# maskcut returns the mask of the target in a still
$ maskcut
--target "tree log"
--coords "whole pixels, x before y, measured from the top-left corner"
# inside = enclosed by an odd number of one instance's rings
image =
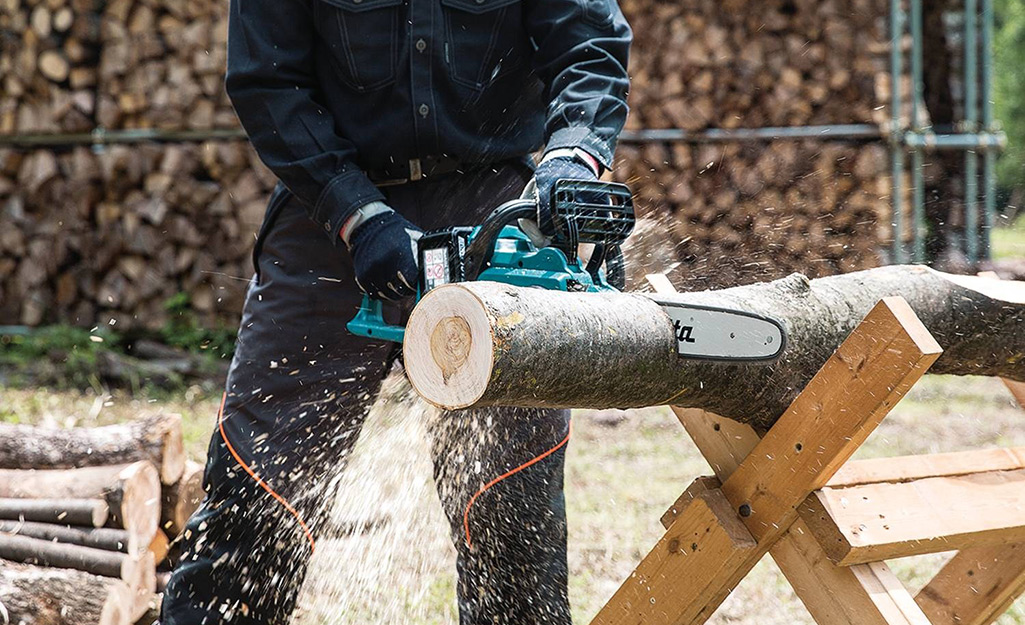
[[[92,428],[74,428],[66,429],[0,424],[0,469],[62,469],[122,464],[146,460],[158,467],[162,484],[174,484],[184,471],[185,455],[181,429],[181,417],[176,415],[155,415],[132,423]]]
[[[131,591],[124,581],[90,574],[74,570],[37,567],[0,560],[0,605],[6,613],[6,622],[22,625],[128,625],[132,622],[133,600]]]
[[[64,524],[101,528],[106,523],[109,516],[109,507],[103,499],[59,500],[9,498],[0,498],[0,519],[32,521],[45,523]]]
[[[143,613],[156,586],[156,572],[153,554],[146,549],[137,556],[76,545],[67,545],[34,538],[0,534],[0,558],[17,562],[60,568],[69,568],[107,577],[122,579],[132,591],[131,610],[133,620]]]
[[[0,470],[0,497],[56,499],[70,498],[77,499],[105,499],[111,512],[109,522],[114,526],[128,530],[130,538],[130,549],[134,552],[149,545],[159,526],[160,504],[160,484],[156,469],[149,461],[143,461],[125,465],[96,467],[62,470]]]
[[[126,530],[109,528],[84,529],[85,528],[34,522],[0,521],[0,533],[12,534],[66,544],[78,545],[100,549],[125,553],[129,553],[129,534]]]
[[[1025,382],[1025,283],[944,274],[922,267],[898,266],[812,280],[798,274],[770,283],[657,297],[661,300],[691,304],[734,307],[776,317],[784,322],[790,340],[781,358],[774,364],[723,364],[679,359],[673,325],[652,297],[640,294],[563,293],[483,282],[447,285],[433,290],[415,307],[408,324],[403,353],[411,385],[429,402],[446,409],[504,405],[545,407],[628,408],[666,404],[700,408],[761,428],[770,427],[837,347],[882,297],[903,295],[946,352],[930,370],[934,373],[999,376]]]
[[[0,558],[24,563],[62,568],[70,568],[101,576],[122,578],[126,563],[131,558],[127,554],[88,547],[50,542],[49,540],[0,533]]]
[[[148,547],[148,550],[153,556],[155,566],[158,566],[166,560],[170,549],[170,539],[164,531],[158,529]]]
[[[177,536],[183,530],[188,519],[198,507],[204,497],[203,482],[204,466],[192,461],[188,461],[181,478],[177,483],[163,489],[160,526],[171,536]]]

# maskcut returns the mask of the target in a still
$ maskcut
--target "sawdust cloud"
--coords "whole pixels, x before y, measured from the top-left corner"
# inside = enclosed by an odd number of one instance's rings
[[[296,625],[323,625],[357,622],[368,625],[400,623],[438,623],[439,601],[447,603],[451,623],[457,621],[454,589],[456,584],[455,552],[433,478],[430,438],[445,434],[440,412],[420,400],[410,388],[402,371],[395,371],[387,378],[344,468],[340,468],[324,494],[325,505],[333,506],[325,536],[320,539],[291,624]],[[472,476],[474,467],[466,467],[463,473]]]

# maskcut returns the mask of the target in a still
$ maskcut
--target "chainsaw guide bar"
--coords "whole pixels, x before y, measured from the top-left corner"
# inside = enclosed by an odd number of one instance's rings
[[[740,310],[671,302],[652,297],[665,313],[673,324],[677,343],[677,355],[689,359],[730,362],[773,362],[779,358],[786,346],[786,331],[781,322],[771,317]]]

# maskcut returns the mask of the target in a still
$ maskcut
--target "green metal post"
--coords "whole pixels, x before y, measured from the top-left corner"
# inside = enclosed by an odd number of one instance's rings
[[[982,122],[986,132],[995,132],[993,109],[993,45],[994,17],[993,0],[982,0]],[[991,258],[991,241],[992,231],[995,224],[996,206],[996,162],[997,154],[994,148],[984,150],[984,190],[982,254],[985,259]]]
[[[965,36],[964,64],[965,94],[964,110],[965,114],[964,132],[973,133],[978,132],[977,45],[978,0],[965,0],[964,16]],[[965,253],[969,263],[974,263],[979,259],[978,242],[978,153],[973,149],[969,149],[965,155],[965,217],[964,221],[965,233]]]
[[[892,228],[893,232],[892,251],[892,262],[898,264],[904,263],[903,235],[904,231],[903,181],[904,159],[900,116],[902,108],[901,86],[902,64],[902,39],[904,31],[904,16],[901,6],[901,0],[891,0],[890,8],[891,52],[890,58],[891,90],[891,122],[890,135],[892,191]]]
[[[923,27],[922,0],[911,0],[911,26],[912,48],[911,67],[912,81],[911,126],[914,132],[924,131],[919,121],[920,107],[923,100]],[[913,148],[912,155],[913,201],[912,207],[913,219],[913,261],[917,263],[925,263],[925,239],[926,233],[924,180],[923,171],[923,152],[921,148]]]

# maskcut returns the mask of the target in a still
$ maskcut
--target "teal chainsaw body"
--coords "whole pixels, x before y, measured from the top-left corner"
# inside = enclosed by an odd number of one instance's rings
[[[613,281],[622,287],[622,255],[618,246],[633,230],[634,216],[629,189],[622,184],[563,180],[556,185],[553,220],[559,231],[548,246],[537,247],[517,223],[521,219],[535,219],[537,206],[532,200],[513,200],[496,209],[482,225],[474,227],[456,227],[424,234],[418,244],[420,274],[416,301],[436,286],[453,282],[480,280],[551,290],[584,292],[617,291],[617,287],[609,282],[602,264],[609,264]],[[365,295],[359,310],[346,327],[354,335],[402,343],[405,327],[386,323],[383,315],[382,302]],[[585,265],[575,252],[580,243],[591,243],[596,246],[591,258]]]
[[[635,219],[629,188],[619,184],[588,181],[560,180],[553,190],[553,225],[556,234],[539,245],[534,242],[543,238],[537,233],[528,237],[525,220],[536,219],[536,204],[529,200],[515,200],[501,205],[478,227],[456,227],[427,233],[418,241],[419,278],[417,302],[432,289],[448,283],[483,280],[518,286],[570,292],[620,291],[626,283],[621,245],[633,230]],[[684,358],[728,362],[772,362],[781,355],[787,342],[784,325],[774,318],[743,310],[698,305],[654,298],[665,313],[676,334],[678,355]],[[365,295],[359,310],[346,327],[354,335],[402,343],[406,328],[385,322],[381,302]],[[594,249],[585,263],[578,255],[579,244],[592,244]]]

